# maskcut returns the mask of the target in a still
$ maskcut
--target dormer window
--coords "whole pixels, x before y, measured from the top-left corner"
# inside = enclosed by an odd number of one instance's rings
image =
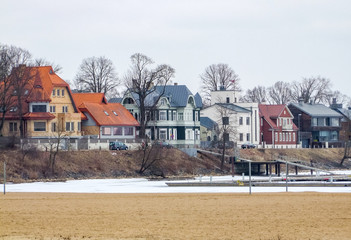
[[[13,95],[17,95],[17,90],[14,90],[13,93]]]
[[[112,111],[115,116],[118,116],[118,114],[114,111]]]
[[[36,104],[38,105],[33,105],[32,108],[32,112],[47,112],[46,105],[42,105]]]
[[[103,112],[108,116],[109,116],[108,112],[106,111]]]
[[[18,108],[16,107],[11,107],[10,110],[10,112],[16,112]]]
[[[26,89],[24,92],[24,95],[28,95],[29,91],[29,90]]]
[[[166,105],[166,100],[165,99],[161,99],[160,104],[160,105],[164,106],[162,105]]]

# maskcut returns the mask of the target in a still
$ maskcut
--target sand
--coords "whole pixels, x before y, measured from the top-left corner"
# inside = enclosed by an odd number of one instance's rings
[[[281,239],[351,239],[351,194],[313,193],[301,193],[247,194],[73,194],[31,193],[8,193],[0,196],[0,239],[128,239]]]

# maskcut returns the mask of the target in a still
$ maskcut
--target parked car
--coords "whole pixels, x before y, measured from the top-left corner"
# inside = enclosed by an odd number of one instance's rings
[[[155,145],[160,147],[163,148],[172,148],[174,147],[170,144],[168,143],[170,142],[161,141],[163,142],[156,142],[154,143]]]
[[[245,143],[241,145],[241,148],[244,149],[249,149],[256,148],[256,145],[251,143]]]
[[[113,142],[110,142],[109,147],[110,150],[128,150],[128,145],[127,147],[124,143],[117,141]]]

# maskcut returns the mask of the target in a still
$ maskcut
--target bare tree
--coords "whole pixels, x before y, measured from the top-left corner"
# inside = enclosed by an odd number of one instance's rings
[[[87,58],[83,60],[80,66],[77,74],[75,78],[75,85],[78,90],[86,90],[90,92],[99,93],[103,93],[107,95],[117,86],[121,83],[117,76],[115,69],[111,60],[105,57],[90,57],[92,58]]]
[[[219,127],[217,135],[218,135],[222,142],[222,153],[220,169],[223,170],[226,150],[226,143],[231,139],[235,140],[236,141],[237,128],[235,126],[237,125],[232,121],[235,121],[235,112],[229,108],[230,104],[223,103],[219,103],[217,104],[216,105],[216,110],[217,114],[215,117]],[[225,122],[224,118],[228,119],[227,123]]]
[[[221,64],[223,63],[218,64],[213,64],[207,67],[204,71],[200,76],[202,83],[202,90],[206,99],[210,97],[210,92],[220,90],[220,87],[222,87],[226,90],[231,90],[240,91],[239,81],[239,77],[232,68],[230,68],[227,64]]]
[[[289,83],[278,81],[273,86],[268,88],[268,94],[270,98],[274,104],[285,104],[289,103],[292,99],[291,87]]]
[[[336,103],[341,104],[346,107],[351,100],[351,98],[344,94],[343,94],[339,91],[334,91],[330,93],[327,99],[329,106],[332,104],[333,104],[333,99],[337,100],[336,101]]]
[[[318,77],[303,78],[301,82],[294,82],[292,85],[292,96],[293,100],[297,102],[301,99],[306,103],[310,102],[315,103],[327,103],[331,92],[331,83],[329,79],[318,76]]]
[[[137,95],[137,101],[139,105],[140,115],[140,126],[139,137],[144,139],[146,127],[149,120],[146,115],[147,111],[151,112],[155,109],[157,104],[159,100],[163,95],[165,91],[165,86],[170,82],[172,77],[174,77],[175,70],[171,67],[164,64],[156,66],[153,70],[148,68],[154,63],[152,59],[140,53],[137,53],[133,55],[132,54],[131,59],[132,65],[125,77],[125,83],[128,91]]]
[[[15,103],[20,96],[16,93],[24,93],[18,87],[21,75],[25,74],[24,69],[19,67],[20,65],[28,63],[31,61],[31,54],[26,50],[14,46],[0,45],[0,111],[1,115],[0,126],[0,133],[3,127],[6,114],[12,109],[16,108]]]
[[[52,62],[50,62],[47,60],[43,58],[38,58],[34,60],[33,65],[36,66],[50,66],[52,67],[54,72],[57,73],[61,73],[62,69],[63,68],[59,65]]]
[[[242,98],[241,100],[247,102],[255,102],[262,103],[267,101],[268,100],[267,95],[268,97],[266,89],[264,86],[256,86],[258,87],[254,87],[252,90],[248,89],[246,93]]]

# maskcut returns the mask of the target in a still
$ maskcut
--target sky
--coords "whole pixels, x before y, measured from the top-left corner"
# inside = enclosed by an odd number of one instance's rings
[[[147,0],[64,0],[56,1],[34,0],[0,0],[1,11],[0,18],[0,43],[17,46],[29,50],[35,58],[44,58],[63,67],[59,76],[67,81],[73,81],[83,58],[104,56],[112,60],[120,78],[124,76],[131,64],[130,56],[136,53],[142,53],[153,59],[156,64],[167,64],[175,68],[176,73],[173,82],[186,85],[194,94],[201,90],[201,81],[199,76],[209,65],[221,63],[227,64],[239,75],[241,88],[245,91],[259,85],[268,87],[279,81],[289,82],[298,81],[305,77],[320,76],[331,80],[333,90],[338,90],[351,97],[351,0],[283,0]]]

